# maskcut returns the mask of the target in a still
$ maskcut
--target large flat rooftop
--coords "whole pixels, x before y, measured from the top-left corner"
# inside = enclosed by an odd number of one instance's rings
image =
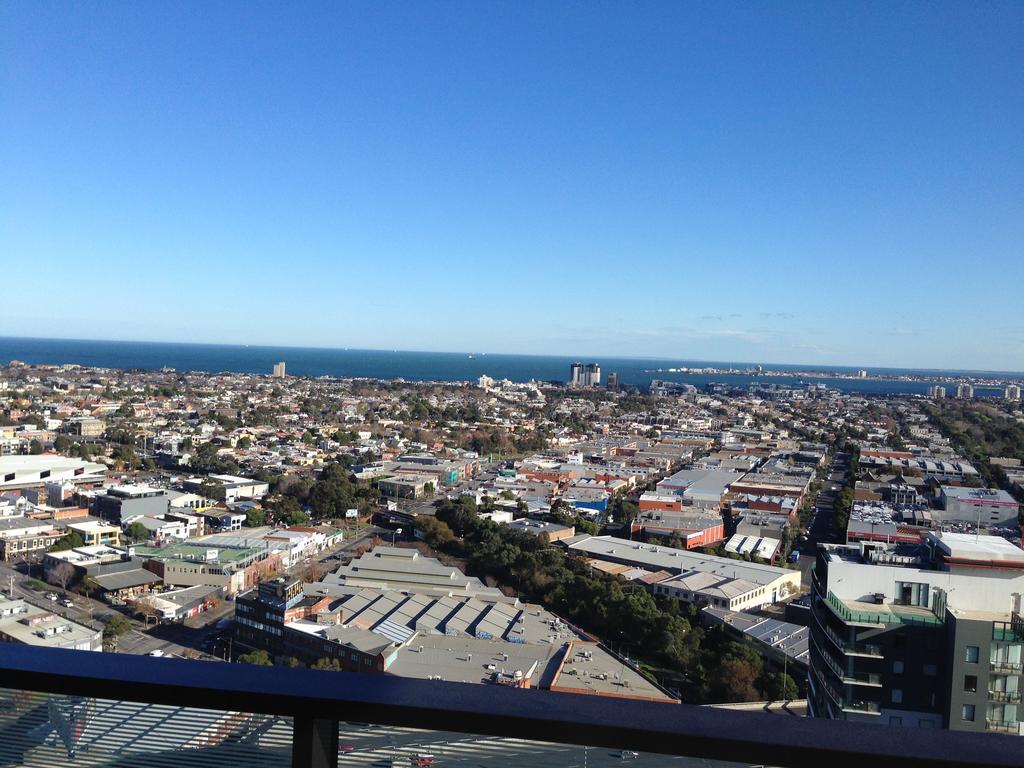
[[[799,584],[800,575],[798,571],[704,554],[696,551],[690,551],[630,541],[609,536],[579,536],[564,540],[570,551],[596,558],[629,563],[652,570],[665,570],[675,574],[690,571],[706,572],[734,579],[742,579],[763,587],[785,577],[795,578]]]

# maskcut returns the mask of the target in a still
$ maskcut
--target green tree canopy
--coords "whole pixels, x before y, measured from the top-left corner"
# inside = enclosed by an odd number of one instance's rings
[[[272,666],[272,661],[268,653],[263,650],[257,650],[245,653],[238,656],[238,662],[261,666]]]

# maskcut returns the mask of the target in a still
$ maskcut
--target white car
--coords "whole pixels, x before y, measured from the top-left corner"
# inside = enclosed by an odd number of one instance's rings
[[[151,657],[163,657],[166,655],[164,651],[160,649],[156,649],[146,654]]]

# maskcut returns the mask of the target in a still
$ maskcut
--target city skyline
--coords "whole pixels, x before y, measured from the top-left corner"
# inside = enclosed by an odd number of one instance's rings
[[[653,357],[1013,371],[1024,368],[1024,326],[1014,313],[1024,268],[1024,152],[1017,133],[1023,117],[1019,6],[937,4],[924,8],[779,5],[762,11],[652,4],[644,14],[626,14],[611,4],[579,8],[530,4],[485,10],[458,4],[421,9],[383,3],[370,9],[318,6],[296,14],[261,8],[168,8],[142,15],[117,7],[5,5],[0,14],[12,33],[1,57],[7,140],[0,147],[0,238],[8,285],[33,284],[47,270],[47,301],[25,291],[10,292],[0,315],[5,335],[189,342]]]

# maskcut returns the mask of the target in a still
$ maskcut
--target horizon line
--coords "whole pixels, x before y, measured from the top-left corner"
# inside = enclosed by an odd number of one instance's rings
[[[759,362],[691,359],[670,357],[615,354],[594,355],[590,354],[560,354],[525,352],[490,352],[468,350],[404,349],[364,347],[308,346],[293,344],[238,343],[226,342],[91,338],[17,336],[0,335],[0,340],[95,343],[128,344],[150,344],[172,346],[181,346],[307,350],[337,352],[379,352],[393,354],[491,355],[504,356],[546,358],[572,360],[578,357],[580,362],[587,360],[599,362],[602,357],[614,360],[690,363],[706,364],[711,367],[722,366],[783,366],[796,368],[800,371],[812,371],[830,368],[847,368],[851,370],[869,370],[920,373],[997,374],[1024,376],[1024,371],[993,369],[976,369],[874,366],[868,364],[824,363],[811,364],[783,362]],[[69,363],[49,363],[54,366]],[[0,364],[7,365],[11,360]]]

